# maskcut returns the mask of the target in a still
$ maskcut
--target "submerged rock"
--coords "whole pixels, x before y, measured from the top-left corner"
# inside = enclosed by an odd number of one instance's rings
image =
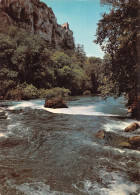
[[[6,117],[5,112],[1,111],[1,108],[0,110],[0,119],[7,119],[7,115]]]
[[[123,141],[119,143],[119,146],[127,148],[130,148],[131,146],[131,144],[130,143],[126,141]]]
[[[139,124],[135,123],[132,124],[125,128],[125,132],[129,132],[134,131],[140,127]]]
[[[45,100],[45,102],[44,107],[49,108],[68,108],[65,102],[62,98],[51,98],[53,99]]]
[[[100,139],[104,139],[105,137],[105,133],[107,133],[103,130],[99,130],[99,132],[94,135],[96,138]]]

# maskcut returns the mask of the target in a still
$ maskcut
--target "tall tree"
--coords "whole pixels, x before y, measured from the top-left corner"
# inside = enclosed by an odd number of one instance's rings
[[[78,59],[80,63],[81,64],[79,64],[82,68],[84,64],[86,59],[86,54],[84,50],[84,46],[79,44],[77,44],[77,46],[75,48],[75,54]]]
[[[102,79],[102,69],[101,71],[102,65],[102,59],[95,57],[87,57],[86,64],[85,62],[84,69],[86,73],[87,77],[86,83],[87,82],[89,83],[88,88],[92,93],[97,93],[98,89],[98,88],[101,84],[101,81],[100,76]]]
[[[98,23],[98,27],[96,33],[97,39],[94,41],[98,44],[100,44],[101,48],[107,53],[110,59],[110,63],[108,63],[108,69],[110,72],[110,76],[108,81],[113,83],[113,90],[111,89],[110,94],[112,90],[115,95],[120,96],[125,93],[132,97],[133,96],[137,97],[137,92],[140,91],[140,83],[139,62],[138,45],[140,35],[139,31],[140,25],[139,26],[140,9],[140,5],[139,0],[101,0],[101,4],[105,4],[110,6],[110,13],[104,13],[102,17]]]

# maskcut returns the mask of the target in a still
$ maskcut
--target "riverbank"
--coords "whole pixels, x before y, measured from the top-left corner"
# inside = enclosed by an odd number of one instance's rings
[[[0,100],[1,102],[4,101],[8,100],[13,101],[29,100],[38,99],[43,99],[51,101],[51,99],[56,98],[61,98],[65,100],[63,101],[68,101],[74,99],[78,96],[71,96],[71,93],[69,89],[61,88],[54,88],[46,90],[42,89],[38,90],[35,90],[35,91],[29,87],[26,92],[20,91],[20,95],[17,95],[17,93],[9,96],[3,97],[1,95]],[[136,101],[134,101],[128,104],[127,102],[130,102],[127,100],[124,101],[126,102],[125,104],[127,109],[127,113],[130,118],[135,119],[140,121],[140,97],[136,99],[138,100]],[[90,91],[86,91],[83,93],[83,97],[87,96],[91,96],[92,95],[91,92]],[[98,94],[99,97],[101,95],[99,94]],[[94,96],[95,96],[95,94],[93,95]],[[97,96],[97,93],[96,95]]]
[[[11,89],[13,90],[7,92],[5,96],[0,96],[0,100],[16,100],[14,101],[19,100],[17,101],[21,100],[25,100],[40,99],[44,98],[47,99],[54,97],[60,97],[58,96],[65,97],[66,97],[70,95],[71,93],[72,92],[68,89],[57,87],[50,89],[38,89],[36,88],[32,85],[23,84],[23,86],[15,89]]]
[[[136,100],[132,101],[129,106],[129,111],[128,109],[129,112],[133,118],[138,118],[136,119],[140,120],[140,96],[138,96]]]

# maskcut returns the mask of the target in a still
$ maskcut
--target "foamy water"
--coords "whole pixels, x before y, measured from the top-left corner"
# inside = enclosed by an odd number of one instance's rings
[[[39,105],[41,104],[39,103],[43,101],[37,101],[35,103],[27,101],[23,101],[25,102],[19,102],[17,105],[13,106],[9,106],[8,109],[11,110],[22,109],[26,108],[39,109],[43,109],[49,112],[58,114],[62,114],[77,115],[81,115],[102,116],[117,116],[119,115],[111,114],[106,114],[102,112],[98,112],[97,110],[97,106],[92,105],[88,106],[75,106],[73,107],[71,106],[67,108],[62,108],[58,109],[60,108],[54,109],[50,108],[46,108],[42,105]]]
[[[76,188],[82,193],[84,192],[85,194],[92,195],[96,194],[105,195],[130,195],[128,194],[137,192],[138,187],[139,186],[134,183],[124,183],[124,180],[115,173],[112,173],[108,176],[113,178],[110,184],[105,188],[106,187],[102,187],[97,183],[92,183],[91,181],[87,180],[84,181],[79,183],[78,185],[76,184],[74,184],[75,189]],[[102,175],[105,174],[105,177],[107,177],[107,173],[102,173]],[[78,187],[81,186],[83,187]]]
[[[116,116],[118,115],[109,114],[105,114],[101,112],[97,112],[96,109],[96,107],[94,106],[84,106],[86,107],[82,106],[77,106],[79,107],[72,107],[60,109],[57,109],[45,108],[46,111],[53,113],[62,114],[77,115],[97,116]]]
[[[101,150],[111,151],[109,152],[111,153],[120,154],[124,154],[125,152],[126,155],[130,155],[134,156],[135,154],[135,156],[140,155],[140,151],[127,149],[126,148],[124,149],[117,148],[110,146],[101,146],[100,144],[90,141],[84,141],[84,144],[87,145],[91,146],[92,148],[92,146],[95,147],[95,146],[99,148]]]
[[[8,109],[11,110],[21,109],[28,108],[33,108],[33,109],[37,108],[41,108],[44,106],[40,106],[36,103],[31,102],[27,101],[23,101],[21,102],[17,102],[17,104],[13,106],[9,106]]]
[[[3,133],[0,133],[0,139],[1,137],[5,137],[7,136]]]
[[[107,132],[114,131],[115,133],[116,129],[118,131],[124,131],[124,129],[133,123],[136,123],[134,122],[138,123],[138,121],[134,120],[126,119],[128,120],[123,121],[122,120],[120,124],[120,121],[108,121],[108,122],[106,125],[105,123],[103,127]]]
[[[19,185],[15,185],[15,188],[19,190],[20,192],[24,192],[27,195],[74,195],[70,193],[65,193],[57,191],[52,191],[50,188],[50,186],[45,184],[46,183],[40,182],[35,182],[33,183],[25,183],[21,185],[17,186]]]

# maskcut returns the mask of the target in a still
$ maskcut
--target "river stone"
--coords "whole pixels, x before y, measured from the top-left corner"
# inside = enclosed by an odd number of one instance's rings
[[[96,138],[100,139],[104,139],[105,137],[105,133],[107,133],[103,130],[99,130],[99,132],[94,135]]]
[[[132,124],[125,128],[125,132],[129,132],[134,131],[139,128],[139,124],[135,123]]]
[[[122,142],[121,143],[120,141],[119,146],[124,147],[131,147],[131,144],[129,142],[125,141]]]
[[[135,137],[131,137],[129,140],[130,143],[134,145],[140,145],[140,136],[133,136]]]
[[[83,92],[83,95],[86,96],[87,94],[87,96],[91,95],[91,91],[87,90]]]

